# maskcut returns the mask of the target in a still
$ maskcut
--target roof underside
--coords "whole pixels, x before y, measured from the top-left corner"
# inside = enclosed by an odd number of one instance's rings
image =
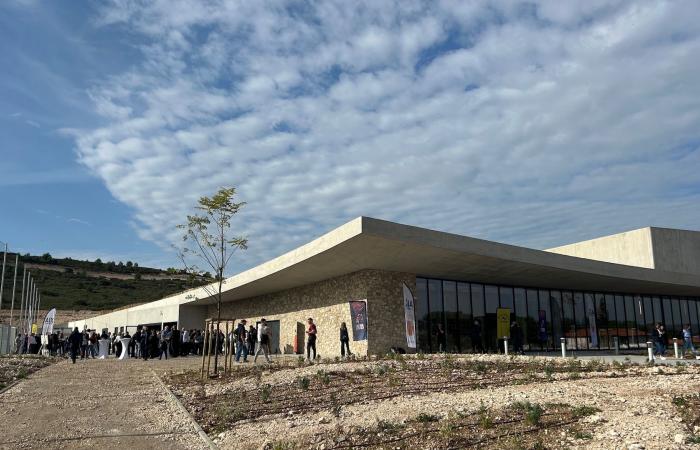
[[[700,280],[691,275],[595,261],[477,239],[369,218],[361,217],[348,223],[304,246],[227,280],[223,301],[232,301],[284,290],[365,269],[374,269],[412,273],[421,276],[488,283],[522,286],[638,293],[643,294],[700,295]],[[199,299],[196,303],[214,303],[213,298]]]

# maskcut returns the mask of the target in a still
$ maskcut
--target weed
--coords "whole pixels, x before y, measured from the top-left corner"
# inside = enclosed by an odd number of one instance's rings
[[[687,443],[700,444],[700,435],[691,435],[686,438]]]
[[[27,377],[28,376],[28,372],[27,369],[23,368],[20,368],[16,376],[17,379],[23,379]]]
[[[276,441],[272,443],[272,450],[291,450],[295,448],[295,447],[294,443],[290,442],[282,441]]]
[[[675,406],[680,408],[682,407],[686,407],[688,404],[688,402],[686,398],[680,397],[673,397],[672,402]]]
[[[592,434],[588,432],[578,431],[577,430],[574,434],[574,438],[576,439],[583,440],[589,440],[593,438]]]
[[[424,360],[425,358],[425,354],[421,351],[419,351],[416,355],[416,359],[419,360]]]
[[[308,390],[310,385],[310,381],[309,378],[305,377],[298,377],[297,380],[298,386],[303,390]]]
[[[318,371],[316,375],[319,380],[324,384],[329,384],[331,380],[330,379],[330,375],[326,372],[323,370],[318,370]]]
[[[488,408],[481,402],[480,408],[477,412],[478,416],[478,420],[479,426],[483,429],[489,429],[493,427],[493,419],[490,414]]]
[[[554,371],[553,367],[549,364],[546,364],[543,369],[546,377],[549,380],[551,380],[553,375]]]
[[[537,441],[531,448],[531,450],[547,450],[547,447],[541,441]]]
[[[535,426],[539,426],[541,418],[543,411],[542,407],[538,404],[534,404],[529,407],[526,411],[525,416],[525,421],[528,425]]]
[[[439,418],[438,416],[426,413],[421,413],[417,416],[416,420],[421,423],[425,423],[436,422],[440,419]]]
[[[305,361],[304,357],[300,355],[297,359],[297,366],[299,367],[303,367],[305,363]]]
[[[400,430],[405,427],[402,424],[385,420],[380,420],[377,424],[377,429],[380,431],[387,432],[396,431]]]
[[[592,415],[601,411],[601,410],[595,407],[583,405],[572,408],[572,414],[574,418],[580,418]]]
[[[271,386],[268,384],[266,384],[260,388],[260,396],[262,401],[265,402],[270,398],[271,392]]]
[[[386,375],[389,371],[389,366],[388,366],[385,364],[381,364],[377,366],[376,365],[375,372],[376,374],[381,376]]]
[[[568,378],[572,380],[580,379],[581,377],[581,375],[579,371],[574,371],[569,374]]]
[[[449,421],[445,421],[440,427],[440,433],[441,433],[443,437],[448,438],[452,436],[457,429],[457,427],[453,422]]]
[[[455,364],[455,360],[454,356],[448,353],[445,353],[443,358],[441,362],[441,366],[446,369],[450,370],[454,368]]]

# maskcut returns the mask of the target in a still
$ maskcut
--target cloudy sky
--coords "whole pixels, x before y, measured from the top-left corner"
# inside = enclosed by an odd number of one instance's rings
[[[170,244],[178,240],[177,226],[200,196],[213,193],[219,186],[234,185],[247,204],[235,226],[251,243],[230,271],[249,267],[305,242],[357,216],[364,215],[483,238],[541,248],[650,225],[700,229],[700,12],[696,1],[490,2],[486,1],[250,2],[184,0],[95,2],[10,0],[0,3],[0,237],[24,251],[127,260],[162,266],[178,264]]]

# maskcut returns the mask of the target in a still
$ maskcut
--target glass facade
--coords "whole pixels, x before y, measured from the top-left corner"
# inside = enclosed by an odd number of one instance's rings
[[[501,351],[497,334],[497,309],[510,310],[510,322],[517,321],[522,329],[524,349],[532,351],[558,349],[560,337],[565,338],[568,348],[580,350],[595,349],[612,350],[616,338],[621,349],[644,349],[656,322],[664,324],[669,342],[675,337],[679,338],[683,326],[690,322],[696,342],[700,343],[700,298],[677,297],[551,289],[537,289],[425,278],[419,277],[416,281],[415,311],[417,324],[418,350],[424,352],[438,352],[436,334],[439,324],[447,332],[447,352],[487,351],[492,352]]]

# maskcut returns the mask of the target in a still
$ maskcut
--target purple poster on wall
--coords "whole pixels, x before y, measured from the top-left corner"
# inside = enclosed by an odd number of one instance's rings
[[[353,341],[358,341],[367,340],[367,306],[366,301],[362,300],[363,301],[349,301],[350,307],[353,335]]]

